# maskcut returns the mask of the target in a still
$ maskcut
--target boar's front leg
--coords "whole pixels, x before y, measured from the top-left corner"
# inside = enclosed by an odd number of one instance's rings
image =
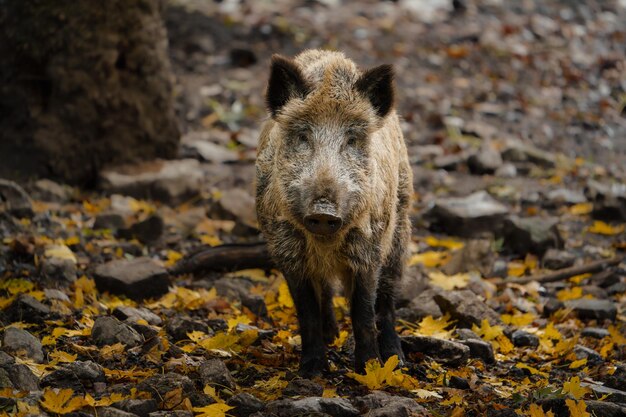
[[[351,313],[355,344],[354,352],[355,360],[355,371],[362,373],[365,369],[365,365],[368,360],[373,359],[380,359],[377,341],[375,321],[376,277],[375,272],[371,271],[357,273],[352,284],[351,307]]]
[[[324,283],[321,292],[321,305],[322,323],[324,342],[327,345],[331,345],[339,334],[338,327],[336,320],[333,303],[333,289],[328,283]]]
[[[302,344],[302,352],[300,362],[299,374],[304,377],[311,377],[319,374],[327,368],[326,354],[322,330],[322,318],[319,298],[315,290],[311,279],[306,276],[298,276],[287,274],[286,278],[296,309]]]

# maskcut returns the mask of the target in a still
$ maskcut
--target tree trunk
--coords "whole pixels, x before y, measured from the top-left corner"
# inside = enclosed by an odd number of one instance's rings
[[[93,185],[101,166],[157,157],[173,157],[177,151],[179,131],[174,112],[171,71],[167,55],[167,36],[161,17],[162,0],[0,0],[0,176],[22,180],[34,177],[53,177],[73,184]]]

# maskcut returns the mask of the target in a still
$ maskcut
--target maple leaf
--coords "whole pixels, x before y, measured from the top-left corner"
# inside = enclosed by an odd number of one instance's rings
[[[503,334],[496,337],[496,341],[491,343],[495,343],[496,345],[495,347],[503,354],[507,354],[514,350],[514,346],[512,342]]]
[[[521,327],[526,326],[530,324],[534,321],[536,317],[531,313],[525,313],[521,314],[517,314],[513,315],[507,314],[502,314],[501,317],[502,321],[506,324]]]
[[[569,208],[569,212],[574,215],[585,215],[591,213],[593,210],[593,204],[591,203],[579,203],[573,205]]]
[[[41,406],[52,413],[61,414],[66,414],[77,410],[87,405],[82,397],[74,397],[74,392],[71,388],[61,390],[46,388],[40,401]]]
[[[411,266],[419,264],[423,265],[426,267],[431,268],[443,266],[448,261],[450,255],[446,252],[432,251],[428,251],[423,253],[413,255],[409,260],[408,264]]]
[[[332,344],[332,346],[338,349],[342,348],[348,338],[349,334],[346,330],[341,330],[338,336],[337,336]]]
[[[425,242],[428,246],[435,247],[444,247],[453,250],[459,249],[464,247],[464,243],[456,240],[450,239],[439,239],[433,236],[429,236],[425,238]]]
[[[14,295],[23,293],[27,293],[33,290],[35,286],[32,282],[24,279],[18,278],[12,278],[0,282],[0,289],[5,290],[9,292],[9,294]]]
[[[571,394],[572,397],[577,400],[583,397],[587,393],[591,392],[591,389],[587,387],[582,387],[580,384],[580,379],[578,376],[574,376],[568,381],[564,382],[562,392],[565,394]]]
[[[569,399],[564,400],[570,412],[570,417],[589,417],[592,415],[586,411],[586,403],[583,401],[577,401]]]
[[[528,365],[527,365],[523,363],[516,363],[516,368],[529,370],[532,375],[539,375],[544,377],[548,377],[548,374]]]
[[[622,346],[626,345],[626,337],[613,325],[608,326],[608,331],[611,337],[612,342],[618,345]]]
[[[167,253],[167,258],[165,262],[165,267],[170,267],[177,263],[179,260],[183,258],[183,254],[179,252],[172,250],[168,250]]]
[[[561,290],[557,292],[557,296],[558,300],[563,301],[578,299],[582,297],[583,296],[583,292],[581,287],[575,287],[568,289],[568,288]]]
[[[431,316],[424,317],[419,324],[418,330],[420,334],[428,336],[432,336],[440,338],[450,338],[453,329],[451,330],[444,330],[453,324],[453,322],[450,322],[450,318],[449,313],[439,318],[435,319]]]
[[[438,271],[433,271],[428,274],[431,283],[440,287],[445,290],[452,290],[456,288],[465,288],[468,284],[470,279],[470,275],[466,273],[461,273],[455,274],[450,276]]]
[[[76,361],[78,355],[74,354],[70,354],[66,352],[56,350],[52,352],[49,355],[52,360],[57,363],[70,363]]]
[[[587,364],[587,358],[583,358],[579,360],[577,360],[572,362],[569,366],[570,369],[576,369]]]
[[[606,223],[602,221],[595,221],[587,230],[588,232],[597,234],[608,235],[616,235],[624,232],[626,225],[622,224],[622,225],[613,226]]]
[[[202,407],[194,407],[193,410],[197,414],[196,417],[225,417],[227,416],[226,412],[234,408],[223,403],[217,403],[206,406]]]
[[[365,370],[365,375],[358,374],[353,372],[347,373],[347,375],[362,384],[373,390],[379,389],[387,385],[392,381],[393,372],[399,361],[398,356],[394,355],[388,359],[382,368],[379,361],[375,359],[370,360],[366,363]]]
[[[281,307],[288,308],[293,308],[294,306],[293,300],[289,291],[287,283],[283,281],[280,285],[278,291],[278,302]]]
[[[503,328],[497,325],[491,326],[487,319],[483,319],[480,328],[474,324],[471,329],[480,336],[483,340],[490,341],[496,339],[498,336],[503,335]]]
[[[540,406],[536,404],[531,404],[527,412],[529,417],[554,417],[554,415],[552,411],[544,412],[544,411],[541,406]]]

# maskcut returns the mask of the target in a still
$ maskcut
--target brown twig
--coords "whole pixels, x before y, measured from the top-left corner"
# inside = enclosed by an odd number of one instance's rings
[[[273,267],[266,242],[251,244],[230,244],[211,247],[185,257],[169,270],[170,274],[175,275],[205,271],[233,271],[241,269],[257,268],[268,269]]]
[[[604,270],[606,268],[617,265],[625,259],[621,256],[617,256],[609,259],[595,261],[584,265],[561,269],[547,274],[530,276],[521,278],[509,279],[499,281],[495,284],[501,286],[508,284],[526,284],[535,281],[542,283],[554,282],[566,279],[577,275]]]

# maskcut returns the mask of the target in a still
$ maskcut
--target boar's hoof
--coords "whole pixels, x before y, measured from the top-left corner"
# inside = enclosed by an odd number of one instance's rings
[[[323,333],[324,343],[327,345],[331,345],[339,335],[339,330],[337,325],[335,321],[328,323],[324,323],[323,329]]]
[[[314,234],[326,236],[332,235],[338,231],[342,224],[341,218],[327,213],[314,213],[316,214],[311,214],[304,217],[304,225],[308,231]]]
[[[328,369],[328,363],[325,358],[314,358],[308,359],[302,358],[302,359],[298,373],[301,377],[309,379],[313,377],[317,376],[321,374]]]
[[[393,337],[391,336],[384,338],[379,338],[378,343],[381,356],[383,362],[385,362],[391,357],[395,355],[398,356],[399,362],[398,366],[400,367],[404,365],[405,361],[405,357],[403,352],[401,346],[400,340],[398,336],[394,334]]]

